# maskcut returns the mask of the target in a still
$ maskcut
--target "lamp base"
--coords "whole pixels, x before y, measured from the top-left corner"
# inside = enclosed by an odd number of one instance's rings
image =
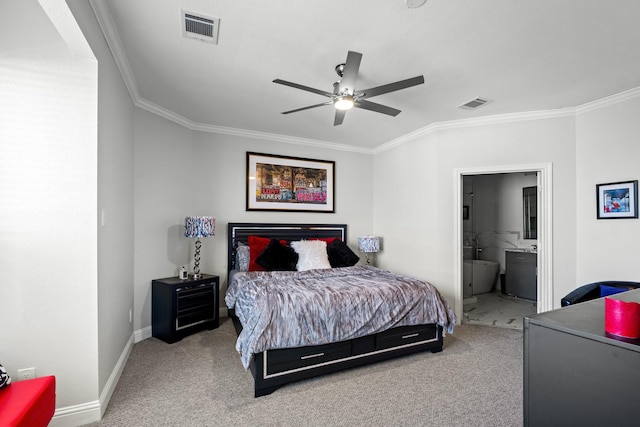
[[[372,266],[376,267],[375,258],[375,253],[366,253],[365,257],[366,259],[366,264]]]
[[[196,280],[202,278],[202,274],[200,273],[195,274],[195,272],[192,276],[192,279]]]

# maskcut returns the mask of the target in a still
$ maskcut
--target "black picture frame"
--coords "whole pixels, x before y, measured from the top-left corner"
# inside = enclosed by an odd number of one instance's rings
[[[335,213],[335,162],[331,161],[251,152],[247,152],[246,165],[247,176],[246,193],[246,211],[287,211]]]
[[[597,219],[615,219],[638,218],[638,180],[625,181],[601,184],[596,184]]]

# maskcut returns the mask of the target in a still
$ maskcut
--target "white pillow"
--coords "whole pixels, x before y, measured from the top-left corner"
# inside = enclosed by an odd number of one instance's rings
[[[299,257],[297,265],[297,271],[303,271],[317,269],[331,268],[328,258],[325,241],[317,240],[304,240],[291,242],[290,245],[295,251]]]

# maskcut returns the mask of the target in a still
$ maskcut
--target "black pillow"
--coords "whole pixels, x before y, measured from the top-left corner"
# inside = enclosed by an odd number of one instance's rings
[[[1,364],[0,367],[0,389],[5,387],[11,384],[11,379],[6,370]]]
[[[270,271],[295,271],[298,260],[298,254],[291,247],[283,245],[277,240],[271,239],[270,243],[260,255],[256,259],[256,263],[261,266]]]
[[[336,239],[327,246],[327,250],[328,258],[330,263],[333,268],[342,267],[347,267],[355,265],[359,261],[359,257],[348,247],[346,243],[341,240]]]

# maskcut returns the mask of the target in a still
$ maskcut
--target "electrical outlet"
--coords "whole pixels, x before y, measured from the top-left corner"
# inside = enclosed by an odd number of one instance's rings
[[[34,367],[30,368],[21,369],[17,371],[18,375],[18,381],[32,379],[36,377],[36,372]]]

